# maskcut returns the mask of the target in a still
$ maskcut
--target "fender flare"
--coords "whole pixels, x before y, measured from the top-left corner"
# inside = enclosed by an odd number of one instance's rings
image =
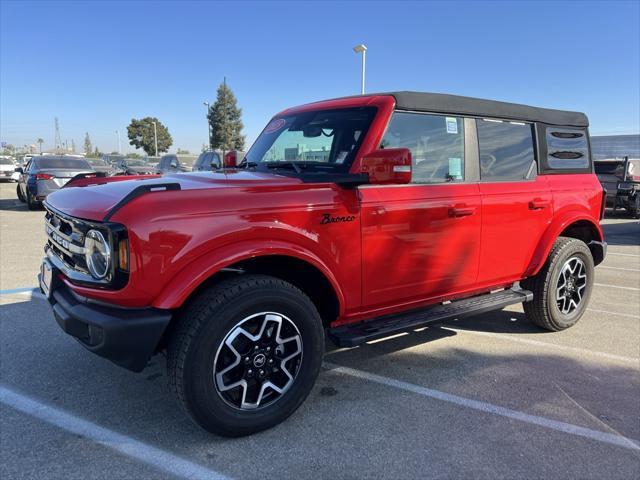
[[[602,230],[599,224],[593,221],[593,217],[582,212],[578,211],[569,211],[563,213],[553,220],[547,228],[541,238],[532,256],[532,258],[525,272],[524,277],[529,277],[537,274],[544,264],[555,241],[566,228],[579,221],[585,221],[592,225],[598,233],[597,241],[602,241],[604,237]]]
[[[338,300],[340,316],[344,313],[345,303],[344,294],[334,273],[323,260],[311,251],[299,245],[285,241],[271,241],[266,244],[256,245],[256,241],[244,240],[211,251],[190,262],[172,278],[152,303],[153,307],[161,309],[175,309],[180,307],[184,302],[200,285],[222,269],[242,261],[261,256],[276,255],[286,256],[307,262],[321,272],[332,286]]]

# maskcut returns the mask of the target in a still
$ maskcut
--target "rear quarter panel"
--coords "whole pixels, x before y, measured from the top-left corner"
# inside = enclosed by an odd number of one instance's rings
[[[603,189],[595,174],[559,174],[546,176],[553,198],[553,219],[541,238],[533,255],[525,276],[535,275],[543,265],[555,241],[568,226],[579,221],[587,221],[594,225],[598,233],[599,241],[604,240],[604,236],[599,224]]]

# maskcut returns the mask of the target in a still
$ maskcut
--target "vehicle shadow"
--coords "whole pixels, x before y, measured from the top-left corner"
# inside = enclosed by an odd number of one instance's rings
[[[249,478],[247,467],[255,463],[261,470],[255,475],[280,477],[283,471],[293,478],[346,478],[340,473],[357,470],[363,479],[384,472],[402,471],[410,478],[424,478],[424,464],[438,464],[442,478],[478,477],[476,468],[494,459],[497,436],[512,435],[511,443],[501,443],[501,455],[495,461],[521,457],[523,437],[492,416],[480,433],[475,430],[476,417],[489,415],[331,371],[335,364],[436,390],[571,422],[602,431],[614,431],[631,438],[640,438],[640,425],[636,420],[640,380],[635,368],[583,361],[564,355],[525,351],[505,353],[483,348],[481,338],[475,348],[458,342],[447,348],[414,348],[429,342],[443,341],[458,334],[436,327],[355,349],[338,351],[326,356],[327,365],[311,394],[295,415],[275,428],[249,437],[228,440],[208,433],[193,424],[179,408],[168,389],[163,355],[154,357],[145,371],[139,374],[130,373],[84,350],[76,342],[61,332],[43,299],[36,298],[0,306],[0,325],[3,341],[1,372],[3,385],[40,401],[116,431],[207,465],[232,477]],[[408,437],[436,445],[445,440],[450,431],[456,433],[454,447],[466,452],[464,462],[448,462],[450,449],[401,448]],[[572,478],[585,478],[598,457],[562,467],[572,469]],[[629,478],[636,463],[618,461],[614,477]],[[532,464],[520,478],[545,478],[545,470]],[[527,446],[545,447],[540,437],[526,436]],[[507,314],[490,320],[497,330],[507,320]],[[456,415],[447,425],[433,415]],[[367,448],[353,449],[366,433]],[[278,458],[277,462],[262,460]]]
[[[607,242],[612,245],[629,245],[640,246],[640,222],[637,220],[629,220],[625,222],[610,223],[600,224]]]
[[[0,199],[0,210],[11,211],[28,211],[26,204],[21,202],[16,198],[12,198],[8,199]]]

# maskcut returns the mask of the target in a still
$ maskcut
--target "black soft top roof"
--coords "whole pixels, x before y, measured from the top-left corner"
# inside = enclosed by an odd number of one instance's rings
[[[396,101],[396,109],[405,110],[480,116],[545,123],[562,126],[588,127],[588,117],[584,113],[541,108],[518,104],[446,94],[401,91],[385,93],[393,96]]]

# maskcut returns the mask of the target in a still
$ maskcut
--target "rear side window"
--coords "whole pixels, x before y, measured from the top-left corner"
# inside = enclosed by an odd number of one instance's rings
[[[480,163],[480,176],[482,181],[519,181],[530,177],[535,170],[535,162],[532,126],[526,123],[484,119],[476,120],[478,136]]]
[[[586,131],[578,129],[548,127],[546,130],[547,154],[547,167],[553,170],[561,170],[584,169],[589,167],[589,148]]]
[[[392,119],[381,143],[381,148],[407,148],[411,150],[412,156],[412,183],[438,183],[460,181],[464,180],[464,121],[461,117],[420,114],[416,113],[396,112]]]

